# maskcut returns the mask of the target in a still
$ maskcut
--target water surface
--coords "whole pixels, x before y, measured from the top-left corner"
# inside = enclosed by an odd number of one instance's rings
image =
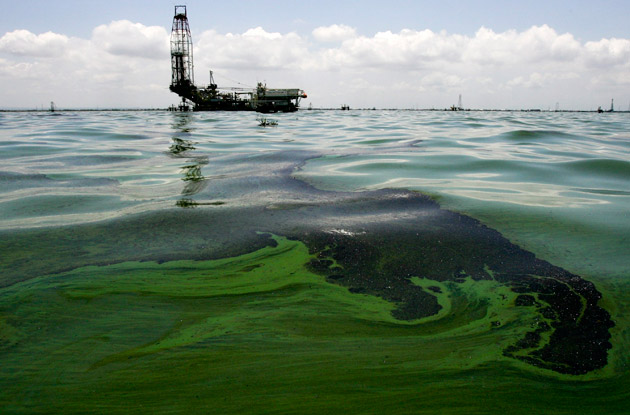
[[[630,344],[628,240],[630,233],[630,123],[629,114],[395,111],[312,111],[272,116],[278,126],[261,127],[254,113],[84,112],[0,113],[0,250],[2,273],[0,284],[0,400],[10,412],[111,411],[303,412],[491,413],[501,409],[513,413],[625,413],[630,377],[627,349]]]

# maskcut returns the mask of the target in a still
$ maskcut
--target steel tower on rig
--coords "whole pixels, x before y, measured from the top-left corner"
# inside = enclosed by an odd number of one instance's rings
[[[182,97],[182,105],[186,107],[186,99],[192,99],[191,92],[195,89],[194,84],[193,57],[192,37],[188,23],[186,5],[179,5],[175,7],[170,43],[171,47],[171,57],[172,75],[170,89]]]

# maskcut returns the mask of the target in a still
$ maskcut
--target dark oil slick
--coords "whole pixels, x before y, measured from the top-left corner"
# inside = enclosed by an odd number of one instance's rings
[[[340,220],[343,232],[336,233],[314,232],[307,237],[308,245],[319,257],[310,264],[319,273],[327,273],[329,279],[349,287],[350,291],[377,295],[398,305],[393,314],[396,318],[410,320],[430,316],[437,313],[440,307],[433,293],[411,283],[410,278],[415,276],[443,282],[447,281],[462,282],[467,276],[475,280],[494,280],[509,287],[519,295],[514,304],[520,307],[535,307],[539,316],[538,324],[522,338],[504,350],[506,356],[514,357],[535,365],[568,374],[582,374],[606,366],[610,335],[608,330],[613,324],[607,311],[597,305],[601,296],[592,283],[537,258],[532,254],[512,244],[497,232],[468,217],[441,209],[426,197],[385,191],[375,201],[359,203],[342,208],[341,218],[349,210],[360,216],[361,210],[377,216],[381,210],[395,219],[347,226]],[[502,325],[498,319],[492,324]],[[549,340],[542,341],[546,333]]]

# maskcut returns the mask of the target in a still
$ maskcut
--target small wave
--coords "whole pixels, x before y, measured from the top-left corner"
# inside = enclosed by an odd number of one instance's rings
[[[585,189],[575,188],[574,191],[579,191],[579,192],[595,194],[601,195],[612,196],[630,196],[630,191],[624,191],[605,189]]]
[[[2,190],[7,191],[18,190],[26,188],[35,188],[74,187],[110,186],[118,184],[118,181],[110,178],[81,178],[60,180],[56,180],[43,174],[24,174],[0,171],[0,183]]]
[[[521,140],[525,139],[534,140],[538,140],[552,138],[579,138],[581,137],[572,134],[561,131],[553,130],[515,130],[505,133],[501,134],[499,137],[503,139],[510,140]]]
[[[24,197],[19,199],[0,202],[0,210],[4,220],[10,220],[22,218],[42,217],[75,214],[92,213],[119,209],[123,206],[131,205],[132,203],[128,201],[122,202],[119,196],[99,195],[42,195],[38,196]]]
[[[595,175],[626,180],[630,180],[630,162],[621,160],[607,159],[593,159],[589,160],[583,160],[565,163],[566,168],[572,171],[576,174],[587,175],[591,176]]]
[[[122,163],[132,161],[138,158],[138,157],[131,156],[98,155],[75,155],[73,156],[65,156],[49,158],[48,161],[58,161],[70,166],[85,166],[109,164]]]

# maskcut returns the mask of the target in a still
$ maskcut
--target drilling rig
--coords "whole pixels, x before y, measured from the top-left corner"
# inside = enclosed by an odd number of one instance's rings
[[[261,83],[254,89],[230,88],[219,88],[215,82],[212,71],[210,71],[210,82],[207,87],[196,87],[194,80],[193,49],[191,31],[188,23],[186,6],[178,4],[175,8],[170,44],[171,48],[171,61],[172,73],[170,90],[182,97],[182,103],[179,108],[186,111],[189,107],[188,102],[192,102],[194,111],[254,111],[266,113],[273,112],[293,112],[298,110],[300,99],[308,97],[305,92],[297,88],[289,89],[272,89]]]

